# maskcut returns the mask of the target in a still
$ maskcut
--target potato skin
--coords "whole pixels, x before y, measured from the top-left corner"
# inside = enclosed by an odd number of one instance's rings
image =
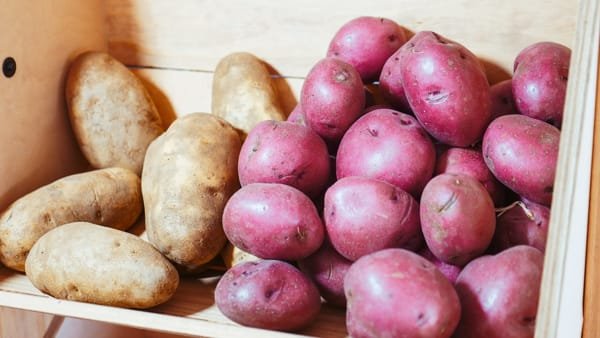
[[[299,190],[287,185],[276,183],[253,183],[243,187],[232,196],[225,207],[223,214],[223,227],[227,237],[232,244],[251,254],[264,259],[298,260],[306,257],[318,250],[323,241],[325,230],[316,208],[311,200]]]
[[[338,149],[336,161],[336,174],[338,179],[350,176],[362,176],[382,180],[398,187],[417,198],[432,175],[435,167],[435,148],[429,136],[414,117],[389,109],[377,109],[368,113],[355,122],[344,136]]]
[[[378,78],[382,68],[387,59],[399,48],[406,42],[406,32],[397,23],[390,19],[366,16],[362,16],[349,21],[342,26],[336,33],[329,45],[327,55],[329,57],[336,57],[352,65],[359,73],[364,83],[372,82]]]
[[[269,71],[263,61],[250,53],[239,52],[230,54],[222,58],[215,69],[212,90],[212,113],[231,123],[234,127],[246,133],[250,132],[255,125],[264,120],[285,120],[286,116],[280,105],[276,90],[272,81]]]
[[[458,297],[452,285],[432,263],[410,251],[395,248],[380,251],[363,257],[354,263],[347,272],[344,283],[345,294],[348,301],[346,321],[349,335],[357,338],[378,337],[416,337],[447,338],[451,336],[460,319],[460,305]]]
[[[53,228],[69,223],[80,221],[92,222],[121,230],[127,230],[138,219],[143,207],[139,177],[128,169],[116,168],[108,168],[67,176],[28,194],[13,203],[0,217],[0,260],[5,266],[23,272],[25,268],[25,260],[29,251],[38,239]]]
[[[173,295],[179,285],[179,277],[175,268],[157,251],[148,243],[129,233],[84,222],[75,222],[56,228],[45,234],[33,247],[26,261],[26,274],[36,288],[56,298],[113,306],[131,308],[149,308],[165,302]]]
[[[215,302],[222,313],[233,321],[243,325],[267,329],[288,331],[297,330],[308,325],[316,317],[320,310],[321,302],[318,290],[308,277],[291,265],[281,261],[265,260],[257,262],[248,262],[237,265],[225,273],[218,283],[215,290]]]
[[[346,131],[362,113],[365,106],[365,91],[360,75],[353,66],[337,58],[328,57],[317,62],[310,71],[303,84],[300,97],[300,102],[309,126],[329,144],[335,145],[339,142]]]
[[[401,79],[406,96],[411,107],[417,118],[430,135],[439,141],[452,146],[464,147],[474,144],[480,139],[491,119],[489,85],[483,68],[475,55],[461,45],[445,38],[433,32],[424,31],[418,33],[406,43],[406,47],[400,57]]]
[[[440,260],[425,246],[423,249],[418,252],[419,255],[434,264],[447,279],[453,284],[455,283],[462,269],[461,267],[454,265],[446,263]]]
[[[562,123],[563,112],[565,101],[570,58],[571,54],[570,49],[560,44],[551,42],[539,42],[524,49],[516,58],[512,89],[516,105],[520,113],[546,122],[560,128]]]
[[[542,121],[523,115],[506,115],[498,118],[491,123],[485,133],[482,145],[482,152],[487,166],[497,179],[506,186],[521,196],[534,202],[549,206],[551,202],[556,169],[560,136],[560,131],[553,126]]]
[[[461,174],[465,174],[471,176],[479,181],[489,193],[492,198],[495,206],[499,207],[503,205],[506,193],[506,189],[494,176],[488,168],[485,162],[481,151],[476,149],[462,148],[450,148],[445,150],[438,158],[436,165],[436,176],[442,173]]]
[[[433,178],[426,186],[421,197],[420,210],[421,227],[428,247],[435,256],[444,262],[459,266],[463,266],[471,260],[484,252],[490,244],[495,230],[496,220],[494,206],[490,196],[481,183],[470,176],[454,174],[442,174]]]
[[[330,170],[330,164],[327,146],[323,140],[310,128],[291,122],[269,121],[261,121],[249,133],[241,149],[238,165],[238,173],[242,187],[251,183],[280,183],[289,185],[298,189],[309,196],[314,197],[323,192],[328,181]]]
[[[100,52],[87,52],[79,56],[71,65],[66,83],[66,98],[72,126],[83,153],[88,160],[95,168],[124,167],[140,175],[146,151],[149,144],[164,131],[160,116],[149,94],[139,79],[121,63],[108,54]]]
[[[506,250],[494,256],[485,256],[475,259],[466,266],[458,277],[455,287],[460,298],[462,306],[461,320],[455,334],[456,337],[467,338],[529,338],[534,336],[535,324],[543,266],[543,254],[535,248],[529,246],[521,245]]]
[[[492,243],[493,250],[501,251],[517,245],[529,245],[539,249],[542,253],[544,252],[547,238],[550,214],[550,209],[542,205],[527,200],[523,200],[518,204],[498,217],[496,231]]]
[[[516,106],[512,90],[512,79],[508,79],[495,84],[490,87],[491,104],[491,108],[492,120],[504,115],[515,114],[519,113]]]
[[[226,242],[221,221],[223,209],[228,199],[239,187],[237,176],[237,162],[241,145],[240,137],[234,128],[227,122],[211,114],[195,113],[177,119],[166,132],[154,141],[148,149],[142,177],[142,190],[146,214],[146,225],[149,241],[162,253],[184,271],[192,272],[218,255]]]
[[[409,194],[393,185],[379,180],[356,176],[341,178],[326,191],[323,215],[328,236],[335,250],[349,260],[354,261],[365,255],[387,248],[400,247],[412,250],[418,250],[423,242],[420,226],[418,202]]]

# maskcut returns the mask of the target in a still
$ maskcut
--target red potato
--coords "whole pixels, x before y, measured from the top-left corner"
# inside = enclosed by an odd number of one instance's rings
[[[462,269],[461,267],[443,262],[433,255],[429,249],[425,246],[423,249],[418,252],[419,255],[434,264],[440,271],[450,282],[454,284],[456,280]]]
[[[389,19],[373,17],[363,16],[354,19],[346,23],[338,30],[330,43],[327,54],[328,57],[336,57],[352,65],[358,71],[364,83],[370,83],[377,79],[386,60],[399,48],[406,42],[406,31],[395,22]]]
[[[485,188],[491,196],[495,206],[502,206],[503,204],[506,190],[504,186],[498,182],[488,168],[480,151],[475,149],[459,148],[449,148],[438,157],[435,174],[438,175],[443,173],[458,174],[463,174],[471,176],[479,181]]]
[[[313,254],[321,245],[324,238],[324,227],[313,203],[308,197],[298,190],[287,185],[272,183],[253,183],[243,187],[231,197],[225,207],[223,215],[223,227],[226,235],[230,242],[240,249],[260,258],[267,259],[298,260]]]
[[[489,85],[484,70],[476,56],[464,47],[433,32],[424,31],[418,33],[408,42],[400,57],[400,77],[408,101],[416,117],[431,136],[443,143],[454,146],[465,147],[476,143],[481,137],[491,119],[491,103]]]
[[[435,177],[428,183],[423,192],[420,205],[420,215],[422,231],[428,247],[435,256],[442,261],[454,265],[463,266],[474,258],[484,253],[491,241],[494,234],[496,221],[494,205],[489,194],[481,183],[470,176],[457,174],[442,174]]]
[[[491,103],[491,110],[492,120],[500,116],[519,113],[516,107],[512,91],[512,80],[510,79],[498,83],[490,87]]]
[[[432,263],[414,253],[401,249],[387,249],[363,257],[354,263],[347,272],[344,284],[345,295],[348,301],[346,321],[348,332],[353,338],[374,337],[418,337],[439,338],[450,337],[455,329],[460,317],[460,304],[455,290],[452,285]]]
[[[461,301],[462,309],[461,320],[454,337],[467,338],[529,338],[534,337],[536,313],[539,297],[543,263],[543,254],[538,250],[529,246],[517,246],[506,250],[494,256],[484,256],[470,262],[462,271],[457,280],[455,286]]]
[[[327,146],[323,140],[311,129],[292,122],[264,121],[258,124],[251,130],[242,146],[238,163],[238,171],[241,185],[243,186],[253,183],[280,183],[289,185],[298,189],[310,196],[315,196],[325,190],[330,171],[330,164]]]
[[[517,245],[529,245],[538,249],[543,253],[545,248],[547,237],[550,214],[550,209],[546,207],[536,203],[524,200],[525,201],[519,202],[510,209],[497,218],[497,222],[496,231],[492,243],[493,248],[498,251],[501,251]]]
[[[320,311],[321,302],[318,290],[312,282],[302,273],[290,264],[279,261],[266,260],[257,262],[248,262],[237,265],[226,272],[217,284],[215,291],[215,302],[220,311],[230,319],[242,325],[274,330],[292,331],[300,329],[310,324]]]
[[[521,196],[534,202],[549,206],[551,202],[556,168],[560,135],[560,131],[550,124],[522,115],[506,115],[498,118],[490,124],[483,138],[482,149],[484,159],[489,169],[500,182]]]
[[[336,58],[326,58],[319,61],[311,70],[306,78],[301,91],[300,100],[308,125],[328,143],[338,143],[346,131],[357,118],[362,114],[365,104],[365,94],[363,84],[359,74],[351,65]]]
[[[565,46],[551,42],[540,42],[528,47],[520,53],[515,62],[515,68],[512,88],[517,108],[521,114],[541,120],[560,128],[562,123],[562,117],[565,101],[571,51]]]
[[[330,304],[340,307],[346,307],[346,301],[343,286],[344,278],[348,270],[353,262],[342,256],[325,240],[320,249],[312,255],[298,262],[300,269],[304,272],[311,278],[318,288],[322,297]]]
[[[422,244],[422,238],[419,221],[419,205],[410,194],[392,185],[382,181],[361,177],[347,177],[339,180],[326,191],[323,211],[326,230],[331,243],[338,253],[350,260],[354,261],[367,254],[388,248],[401,247],[411,250],[418,250]]]
[[[406,96],[401,79],[401,64],[400,60],[408,46],[406,43],[404,46],[399,49],[391,56],[387,60],[382,69],[379,81],[379,86],[382,94],[386,101],[390,103],[395,109],[407,113],[411,111],[410,105]]]
[[[307,124],[305,116],[301,106],[299,102],[288,116],[286,121],[294,123],[304,126],[307,126]]]
[[[426,183],[432,176],[435,164],[435,149],[431,140],[425,131],[414,117],[389,109],[379,109],[369,112],[354,123],[342,140],[337,153],[336,172],[338,179],[350,176],[362,176],[382,180],[394,185],[418,198]]]

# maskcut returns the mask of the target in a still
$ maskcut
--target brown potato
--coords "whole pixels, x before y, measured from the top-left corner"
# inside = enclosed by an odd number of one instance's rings
[[[84,222],[68,224],[52,230],[44,235],[33,247],[26,261],[26,274],[36,288],[56,298],[129,308],[149,308],[165,302],[173,295],[179,285],[179,277],[176,269],[157,251],[149,244],[132,234]]]
[[[228,269],[232,267],[241,263],[255,261],[257,261],[261,259],[253,255],[238,248],[231,243],[227,243],[223,250],[222,250],[220,254],[223,261],[225,265]]]
[[[224,207],[230,196],[238,189],[237,162],[241,146],[240,137],[234,128],[227,122],[213,115],[202,113],[195,113],[176,120],[165,133],[153,142],[148,149],[142,177],[142,189],[146,215],[146,228],[149,241],[161,252],[184,271],[193,272],[219,254],[226,242],[221,219]]]
[[[219,63],[216,68],[213,81],[212,108],[212,113],[223,118],[229,122],[236,128],[248,133],[256,124],[264,120],[285,120],[286,116],[281,107],[269,72],[265,64],[254,55],[244,52],[239,52],[225,56]]]
[[[120,168],[108,168],[70,176],[61,179],[28,194],[13,203],[0,217],[0,261],[6,266],[19,271],[24,271],[25,260],[31,248],[39,238],[55,227],[78,221],[92,222],[121,230],[125,230],[132,226],[141,213],[143,207],[139,177],[129,170]]]
[[[79,56],[72,64],[67,78],[66,96],[69,114],[76,137],[84,155],[95,168],[124,167],[140,175],[146,150],[149,144],[164,131],[159,114],[151,98],[139,79],[121,63],[106,53],[96,52],[88,52]]]

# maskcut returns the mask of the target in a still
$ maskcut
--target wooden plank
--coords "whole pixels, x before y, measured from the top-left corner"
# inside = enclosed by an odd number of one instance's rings
[[[140,77],[153,99],[166,124],[169,125],[176,117],[195,112],[211,112],[211,103],[213,72],[189,71],[144,68],[133,68],[134,73]],[[304,80],[297,78],[283,78],[273,74],[275,85],[279,95],[283,109],[289,113],[295,106]]]
[[[54,316],[48,314],[18,310],[4,307],[0,307],[0,337],[12,338],[27,337],[43,337],[51,323]]]
[[[214,70],[219,59],[229,53],[242,50],[252,52],[269,62],[284,76],[304,77],[312,65],[326,54],[328,43],[340,26],[354,17],[365,15],[389,17],[412,31],[433,30],[462,43],[483,58],[497,64],[504,73],[511,74],[513,59],[523,47],[541,40],[551,40],[571,46],[573,37],[577,4],[576,0],[550,0],[506,1],[499,3],[495,0],[453,0],[429,2],[388,0],[381,0],[374,4],[360,1],[310,0],[299,2],[259,0],[253,1],[216,1],[180,0],[175,3],[168,0],[107,0],[109,40],[110,51],[126,64],[197,70]]]
[[[299,337],[303,336],[326,337],[346,337],[344,314],[342,310],[324,306],[319,316],[311,326],[297,334],[283,333],[251,328],[243,327],[229,320],[219,311],[214,303],[214,288],[216,284],[216,279],[212,278],[197,280],[186,278],[182,279],[180,286],[172,299],[168,302],[162,305],[146,311],[117,308],[55,299],[43,294],[32,285],[25,275],[15,273],[4,268],[0,268],[0,306],[51,313],[61,316],[101,321],[103,322],[161,332],[198,336],[231,338],[272,337]]]
[[[600,330],[600,265],[597,263],[600,262],[600,208],[598,207],[600,204],[600,84],[600,65],[599,63],[597,75],[596,103],[595,123],[592,168],[590,199],[590,203],[588,229],[586,266],[584,308],[584,315],[583,338],[595,338]]]
[[[577,30],[572,55],[560,146],[549,229],[536,330],[536,337],[541,338],[552,337],[567,338],[578,337],[582,335],[584,274],[585,268],[585,247],[590,197],[591,158],[593,139],[595,103],[597,86],[598,49],[600,24],[600,6],[597,0],[582,0],[579,13]]]

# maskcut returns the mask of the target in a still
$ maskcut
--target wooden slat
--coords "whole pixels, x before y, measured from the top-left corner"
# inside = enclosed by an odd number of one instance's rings
[[[219,59],[230,52],[242,50],[252,52],[272,64],[282,75],[304,77],[314,63],[325,55],[329,41],[341,25],[354,17],[365,15],[390,17],[412,31],[431,30],[461,42],[484,59],[491,60],[505,72],[511,73],[513,60],[517,53],[527,45],[542,40],[550,40],[570,45],[573,37],[577,0],[537,0],[521,1],[473,0],[418,1],[380,0],[375,3],[360,1],[308,0],[300,2],[259,0],[252,1],[232,0],[228,1],[168,0],[107,0],[109,32],[109,49],[126,64],[213,71]]]
[[[587,228],[590,192],[591,160],[594,126],[594,118],[597,82],[598,50],[600,22],[600,8],[597,0],[582,0],[579,12],[577,30],[572,55],[560,146],[549,229],[536,330],[536,337],[541,338],[555,337],[566,338],[579,337],[582,333],[583,309],[583,294]]]
[[[43,337],[51,323],[54,316],[47,314],[31,312],[0,307],[0,337],[12,338],[29,337]]]
[[[0,307],[2,306],[51,313],[61,316],[95,320],[113,324],[122,325],[156,331],[198,336],[231,338],[274,337],[298,337],[302,336],[329,337],[333,338],[346,336],[343,311],[324,306],[318,318],[311,326],[297,334],[282,333],[244,327],[234,323],[222,315],[214,303],[214,288],[216,283],[215,279],[194,280],[190,279],[182,279],[180,286],[175,295],[169,302],[147,311],[124,309],[69,301],[59,300],[46,296],[36,289],[24,275],[14,273],[4,268],[0,268]]]
[[[584,306],[584,315],[583,338],[592,338],[596,337],[600,331],[600,243],[600,85],[597,85],[596,92],[596,107],[595,124],[591,181],[590,202],[588,230],[586,266]],[[600,64],[598,64],[597,83],[600,83]]]

